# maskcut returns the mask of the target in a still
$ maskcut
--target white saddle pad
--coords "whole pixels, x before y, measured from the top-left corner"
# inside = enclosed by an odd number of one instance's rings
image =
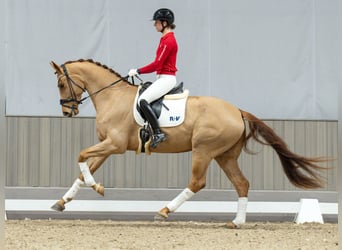
[[[185,112],[186,102],[190,92],[186,89],[183,93],[179,94],[167,95],[164,97],[163,102],[166,107],[162,106],[161,114],[158,120],[160,127],[172,127],[177,126],[183,123],[185,118]],[[133,112],[135,120],[141,127],[145,124],[144,120],[136,109],[139,90],[140,86],[139,87],[135,99],[133,107]]]

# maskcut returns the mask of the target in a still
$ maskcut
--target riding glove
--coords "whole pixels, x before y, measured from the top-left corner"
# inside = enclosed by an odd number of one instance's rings
[[[139,74],[139,70],[137,69],[130,69],[128,73],[128,76],[131,77],[132,77]]]

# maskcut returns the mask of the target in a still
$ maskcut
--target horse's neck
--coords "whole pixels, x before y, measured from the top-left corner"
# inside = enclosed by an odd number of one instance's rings
[[[86,86],[85,86],[87,90],[90,95],[100,90],[101,89],[106,87],[110,85],[111,83],[116,82],[121,83],[119,82],[120,78],[116,75],[107,70],[94,65],[92,65],[87,67],[85,71],[81,73],[84,75],[84,78]]]
[[[113,107],[121,108],[116,110],[119,112],[127,112],[131,110],[132,104],[129,100],[133,100],[135,94],[134,87],[128,84],[117,75],[105,69],[99,68],[100,69],[90,71],[85,75],[86,87],[88,93],[91,97],[92,101],[97,113],[97,115],[108,112]],[[100,90],[102,90],[96,94],[93,94]],[[113,86],[109,85],[113,84]]]

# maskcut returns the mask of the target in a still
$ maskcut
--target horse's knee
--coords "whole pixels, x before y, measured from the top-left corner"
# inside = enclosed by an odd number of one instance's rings
[[[84,151],[81,151],[78,158],[78,162],[85,162],[87,160],[84,153],[82,152]]]

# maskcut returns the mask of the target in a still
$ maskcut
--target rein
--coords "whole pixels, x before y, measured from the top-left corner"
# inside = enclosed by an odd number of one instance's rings
[[[98,90],[79,100],[77,100],[77,97],[75,92],[72,86],[73,85],[77,86],[79,88],[84,92],[88,91],[87,90],[78,84],[70,77],[66,68],[64,64],[60,66],[62,67],[65,76],[67,80],[68,86],[71,94],[71,98],[61,99],[60,100],[60,105],[71,109],[74,110],[75,108],[75,106],[71,105],[73,106],[66,105],[66,103],[73,102],[77,103],[77,105],[80,104],[84,103],[82,102],[84,101],[92,96],[93,96],[104,90],[113,86],[121,81],[126,80],[130,77],[128,76],[122,77],[118,80]]]

